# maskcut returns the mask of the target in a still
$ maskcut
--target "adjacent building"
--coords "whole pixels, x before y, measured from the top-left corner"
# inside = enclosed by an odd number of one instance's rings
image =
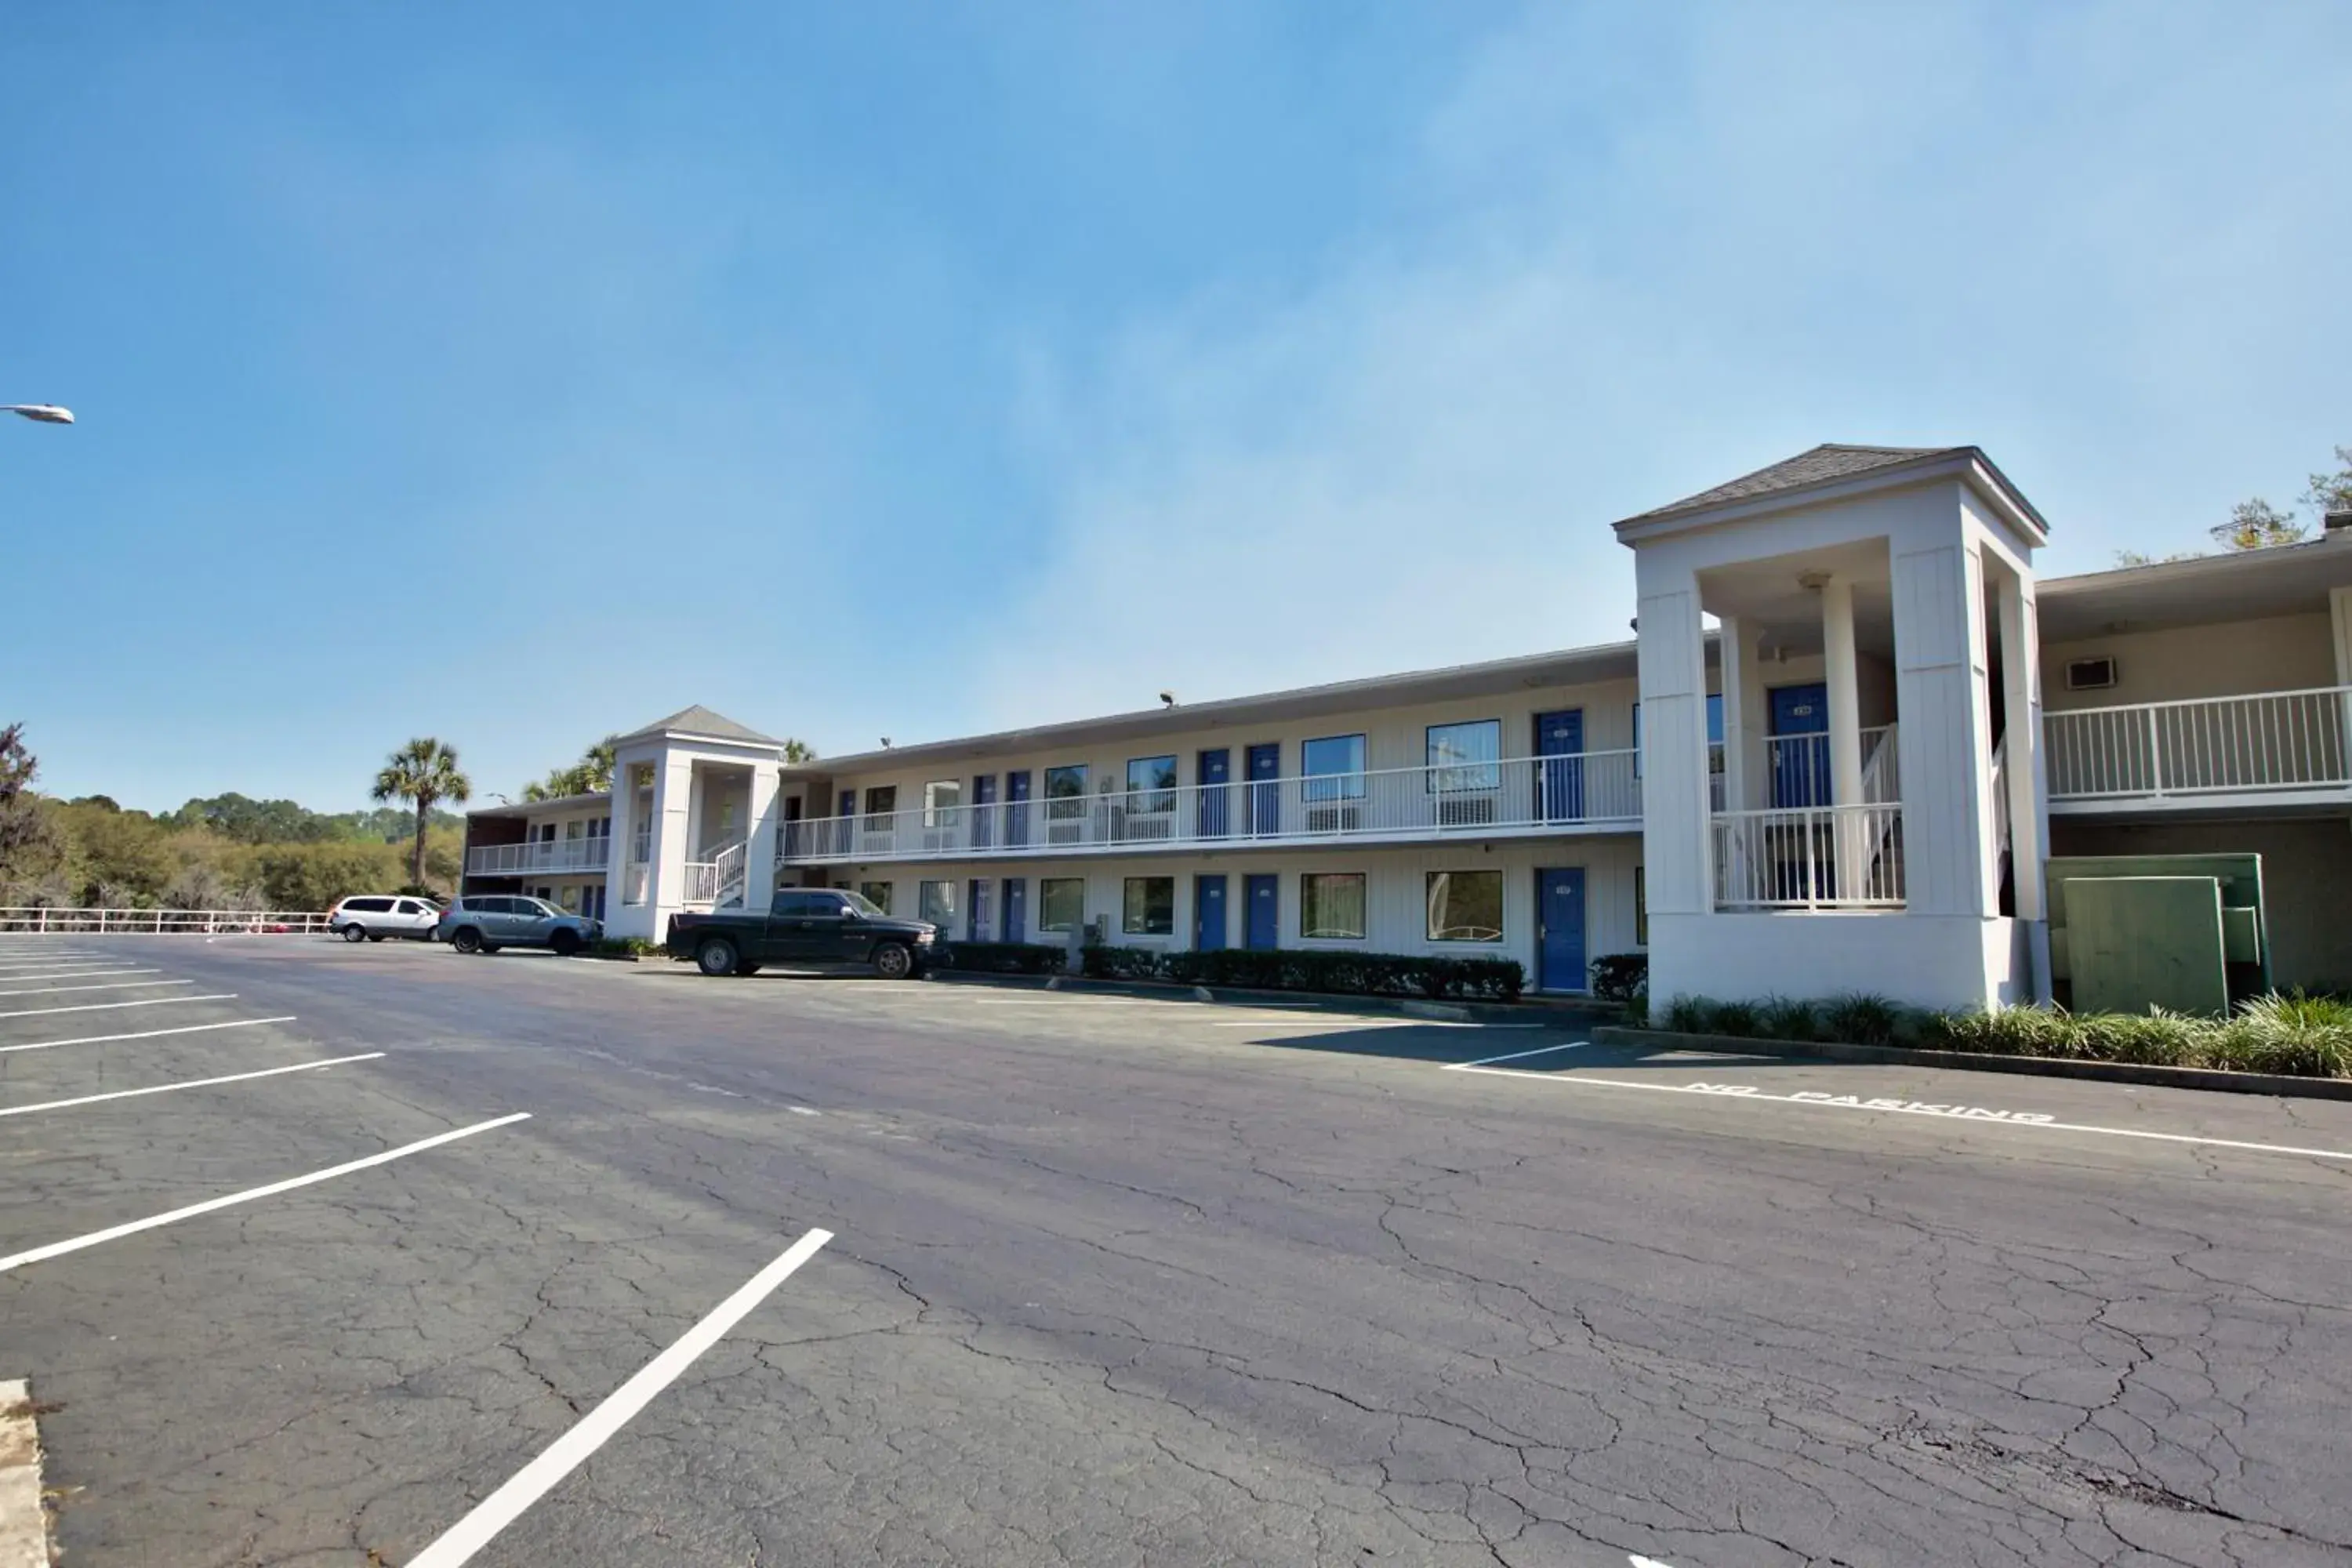
[[[2336,915],[2352,876],[2352,518],[2304,544],[2037,582],[2045,522],[1980,449],[1826,446],[1615,526],[1637,563],[1633,640],[789,763],[777,740],[695,707],[622,738],[613,794],[484,809],[468,819],[467,889],[527,891],[602,915],[614,933],[658,937],[672,911],[763,901],[774,885],[845,886],[965,941],[1062,942],[1078,925],[1114,943],[1163,947],[1271,946],[1511,956],[1542,992],[1580,992],[1597,955],[1647,952],[1654,994],[1820,994],[1856,988],[1948,1006],[2047,998],[2054,984],[2042,870],[2052,855],[2249,850],[2263,853],[2270,973],[2279,985],[2352,985],[2352,923]]]

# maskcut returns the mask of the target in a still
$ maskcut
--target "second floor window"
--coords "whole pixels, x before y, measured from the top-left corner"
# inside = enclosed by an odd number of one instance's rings
[[[870,786],[866,792],[866,828],[872,831],[887,831],[894,826],[892,819],[896,810],[896,786]]]
[[[936,827],[951,824],[955,819],[955,812],[961,804],[961,785],[960,780],[933,781],[924,785],[924,826]]]
[[[1127,767],[1128,809],[1133,813],[1152,814],[1172,812],[1175,808],[1178,773],[1176,758],[1171,755],[1130,760]]]
[[[1306,741],[1302,748],[1301,768],[1304,797],[1308,802],[1361,798],[1366,791],[1365,769],[1366,754],[1365,735],[1360,733]]]
[[[1492,720],[1429,726],[1426,731],[1427,788],[1435,794],[1496,790],[1499,787],[1500,721]]]
[[[1049,768],[1045,771],[1045,795],[1048,819],[1067,820],[1084,816],[1087,786],[1087,767],[1082,764]]]

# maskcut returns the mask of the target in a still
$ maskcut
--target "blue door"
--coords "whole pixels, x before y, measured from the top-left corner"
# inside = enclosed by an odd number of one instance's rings
[[[975,942],[989,941],[991,914],[989,905],[992,882],[986,879],[971,879],[969,883],[967,940]]]
[[[1585,870],[1580,868],[1544,868],[1538,870],[1538,989],[1547,992],[1582,992],[1589,988],[1585,952]]]
[[[1539,713],[1535,717],[1536,752],[1539,760],[1539,781],[1543,820],[1554,822],[1573,821],[1583,817],[1582,740],[1581,709]]]
[[[1025,879],[1007,878],[1003,882],[1003,941],[1013,943],[1025,942]]]
[[[1226,901],[1227,876],[1220,875],[1197,875],[1195,896],[1195,949],[1202,952],[1220,950],[1229,945]]]
[[[1029,802],[1031,798],[1031,773],[1026,770],[1005,774],[1005,795],[1006,802],[1004,843],[1008,846],[1019,846],[1027,844]]]
[[[1271,950],[1279,946],[1278,877],[1274,874],[1251,874],[1244,879],[1245,913],[1245,947],[1254,950]]]
[[[1771,689],[1772,771],[1772,805],[1778,809],[1831,805],[1831,787],[1826,686],[1819,683]]]
[[[998,798],[996,776],[992,774],[974,776],[972,783],[972,814],[970,842],[973,847],[988,847],[993,841],[994,807]]]
[[[1250,745],[1246,753],[1247,777],[1250,781],[1247,830],[1253,834],[1271,834],[1280,832],[1279,787],[1273,782],[1280,777],[1280,744],[1276,742]]]
[[[1199,752],[1197,762],[1197,781],[1200,786],[1197,832],[1202,837],[1223,837],[1230,832],[1228,790],[1230,769],[1229,751],[1222,748]]]

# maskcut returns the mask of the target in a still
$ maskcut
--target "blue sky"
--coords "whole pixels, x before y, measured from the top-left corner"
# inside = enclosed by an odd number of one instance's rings
[[[2249,493],[2287,504],[2351,428],[2351,8],[2339,4],[1912,6],[1265,4],[1252,5],[15,6],[0,27],[0,399],[69,403],[79,426],[0,426],[0,718],[28,722],[47,788],[158,808],[227,789],[352,807],[386,750],[417,732],[451,740],[482,791],[511,791],[596,738],[696,700],[831,752],[1114,710],[1622,637],[1632,572],[1606,523],[1822,440],[1983,444],[2053,521],[2045,574],[2104,566],[2117,548],[2184,549]]]

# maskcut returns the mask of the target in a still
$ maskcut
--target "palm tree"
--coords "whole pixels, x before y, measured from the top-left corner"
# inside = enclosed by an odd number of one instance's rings
[[[551,770],[545,779],[526,784],[523,793],[526,801],[544,801],[579,795],[604,793],[611,789],[617,736],[610,735],[588,747],[578,763]]]
[[[817,752],[814,747],[797,738],[787,738],[781,744],[782,760],[788,764],[800,764],[816,760]]]
[[[423,886],[425,872],[425,834],[433,805],[443,798],[461,803],[470,797],[470,782],[459,769],[456,749],[435,738],[418,736],[393,752],[374,781],[371,796],[377,801],[405,800],[414,802],[416,813],[416,832],[412,853],[412,885]]]

